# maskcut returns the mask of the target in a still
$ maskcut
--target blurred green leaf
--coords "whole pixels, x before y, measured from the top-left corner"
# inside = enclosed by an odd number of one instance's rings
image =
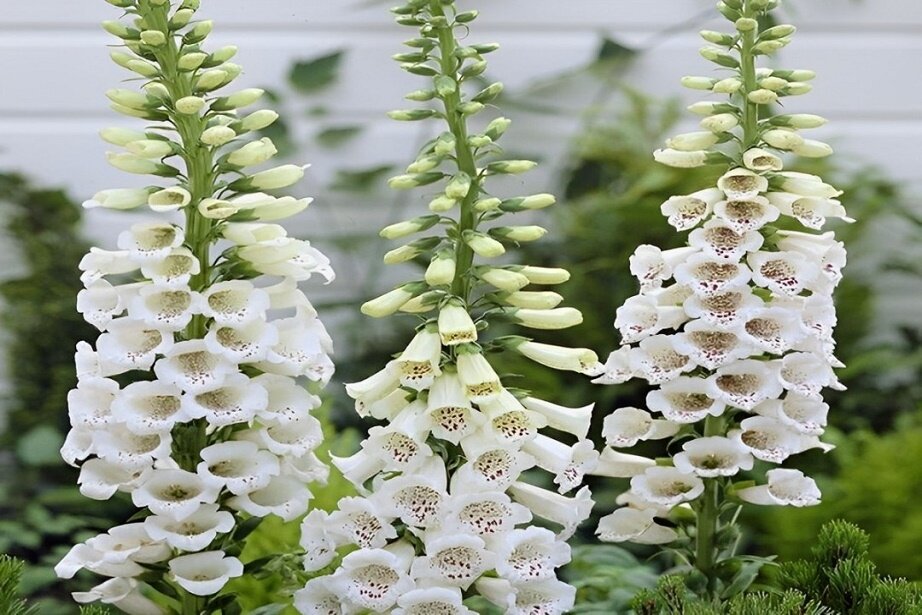
[[[61,463],[60,449],[64,441],[63,437],[55,427],[43,425],[34,428],[19,439],[16,446],[17,455],[22,462],[31,466],[56,465]]]
[[[298,62],[293,66],[289,74],[289,81],[294,88],[303,93],[314,93],[330,85],[336,80],[345,50],[339,50],[307,61]]]
[[[392,172],[395,166],[391,165],[379,165],[367,169],[349,170],[338,170],[334,179],[330,185],[330,189],[334,190],[354,192],[366,192],[380,186],[383,182],[383,178]]]
[[[325,128],[317,132],[315,139],[322,147],[332,148],[340,146],[351,140],[362,132],[362,126],[349,125],[347,126],[333,126]]]

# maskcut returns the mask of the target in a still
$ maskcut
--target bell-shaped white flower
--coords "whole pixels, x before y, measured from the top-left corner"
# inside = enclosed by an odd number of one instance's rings
[[[513,586],[515,590],[515,600],[512,606],[507,612],[511,615],[527,615],[533,613],[543,613],[549,615],[562,615],[570,611],[575,603],[576,588],[570,584],[554,579],[549,579],[520,583]]]
[[[421,583],[439,586],[453,586],[466,589],[485,572],[494,568],[497,556],[486,548],[486,544],[480,537],[456,533],[448,534],[427,535],[425,541],[425,556],[415,559],[409,573]]]
[[[329,576],[322,576],[309,580],[305,587],[294,593],[294,607],[303,615],[344,615],[344,609],[349,607],[344,605],[335,583],[334,578]]]
[[[219,592],[231,578],[235,578],[243,575],[243,565],[237,558],[228,556],[222,551],[210,551],[181,556],[169,561],[170,576],[178,585],[190,593],[199,596],[213,595]]]
[[[436,377],[442,374],[440,367],[442,343],[438,332],[422,329],[414,337],[396,361],[400,374],[400,383],[404,386],[420,391],[429,388]]]
[[[107,324],[107,333],[102,334],[97,340],[96,347],[101,364],[117,366],[124,371],[135,369],[148,370],[154,362],[157,354],[164,354],[170,351],[174,344],[173,335],[169,332],[159,330],[139,321],[127,318],[118,318]]]
[[[684,231],[692,228],[710,215],[714,204],[724,199],[724,193],[717,188],[709,188],[684,196],[673,196],[661,205],[661,213],[667,217],[668,222],[679,231]]]
[[[267,358],[271,349],[279,343],[279,331],[273,324],[260,320],[254,320],[238,327],[226,326],[213,324],[204,339],[207,351],[220,356],[233,363],[253,363],[264,362]]]
[[[396,555],[388,550],[378,549],[363,549],[349,554],[344,557],[340,568],[330,582],[331,588],[338,593],[340,600],[359,609],[368,609],[374,612],[385,612],[395,605],[399,597],[415,588],[413,580],[408,576],[406,564]]]
[[[415,589],[406,593],[399,597],[397,602],[398,606],[392,611],[393,615],[431,615],[435,614],[444,615],[477,615],[462,604],[462,591],[456,587],[432,587],[423,589]]]
[[[292,421],[283,424],[262,426],[254,431],[244,433],[241,437],[252,439],[276,455],[298,458],[308,455],[319,445],[323,438],[322,426],[317,418],[309,415],[303,415]]]
[[[279,459],[269,451],[260,450],[256,444],[248,441],[228,441],[211,445],[201,450],[200,455],[203,461],[197,466],[197,473],[209,486],[219,489],[225,488],[232,493],[237,495],[263,488],[268,485],[272,477],[280,473]]]
[[[655,299],[647,295],[639,295],[630,298],[616,310],[615,326],[621,335],[623,344],[628,344],[640,341],[665,329],[676,329],[688,319],[684,310],[679,306],[659,306]]]
[[[754,408],[753,412],[762,416],[778,420],[787,427],[793,430],[806,435],[822,435],[827,422],[829,407],[827,403],[789,393],[783,400],[769,400]]]
[[[703,296],[699,295],[692,295],[684,301],[683,306],[687,314],[693,318],[699,318],[713,326],[724,329],[730,329],[741,323],[753,312],[764,305],[764,302],[747,288],[742,288],[734,291]]]
[[[295,422],[304,417],[312,410],[320,406],[322,402],[318,396],[312,394],[292,378],[271,374],[261,374],[250,381],[267,391],[267,402],[265,408],[257,411],[257,415],[261,423],[272,425],[284,425]]]
[[[484,420],[481,414],[473,408],[467,397],[464,387],[455,373],[444,373],[435,379],[429,391],[425,419],[428,423],[427,427],[435,437],[457,444],[464,438],[475,432]]]
[[[736,262],[742,259],[748,252],[755,251],[761,248],[764,242],[762,235],[755,230],[745,229],[741,230],[732,224],[718,219],[711,219],[701,228],[695,229],[689,236],[688,240],[690,245],[697,248],[707,255],[720,259]]]
[[[731,476],[736,474],[741,470],[751,470],[753,465],[753,459],[748,450],[737,441],[721,436],[712,436],[699,438],[685,442],[682,448],[682,452],[673,456],[673,461],[676,469],[686,473],[692,473],[704,478],[711,478],[719,476]]]
[[[157,362],[153,369],[159,380],[178,386],[186,393],[197,393],[214,389],[222,385],[227,376],[236,372],[236,366],[219,355],[209,352],[203,340],[191,340],[176,343],[165,352],[165,357]]]
[[[285,521],[291,521],[307,511],[312,494],[306,486],[299,480],[283,476],[276,476],[271,478],[268,485],[259,489],[232,497],[228,501],[228,505],[235,509],[243,511],[251,515],[261,517],[273,514]]]
[[[602,435],[608,446],[619,448],[635,446],[639,441],[668,438],[676,434],[680,426],[669,421],[655,419],[646,411],[632,407],[623,407],[617,409],[604,418]]]
[[[432,451],[425,443],[419,434],[397,428],[392,424],[387,426],[379,426],[371,428],[369,435],[363,444],[363,448],[372,456],[382,461],[385,468],[400,471],[405,471],[417,467],[432,455]]]
[[[778,420],[762,416],[754,416],[743,420],[740,425],[740,429],[731,431],[729,436],[740,441],[750,452],[755,458],[772,463],[781,463],[790,456],[812,448],[819,448],[825,451],[831,450],[832,446],[820,442],[817,436],[803,434],[788,428],[785,424]]]
[[[205,418],[210,426],[221,427],[241,423],[246,423],[253,419],[257,413],[265,409],[268,402],[268,394],[263,388],[241,373],[235,373],[224,377],[219,386],[203,390],[188,391],[182,398],[183,408],[186,414],[194,418]],[[199,354],[215,357],[205,352]],[[161,365],[162,361],[156,365]]]
[[[143,276],[151,280],[155,285],[163,287],[178,288],[188,285],[191,277],[200,273],[201,267],[200,262],[188,248],[180,247],[174,249],[161,260],[146,262],[141,266],[141,272]]]
[[[578,408],[566,407],[533,397],[526,397],[520,400],[524,408],[543,417],[549,427],[575,436],[580,439],[586,439],[591,422],[594,403]]]
[[[748,255],[747,261],[752,271],[752,279],[754,283],[779,295],[798,295],[805,289],[810,289],[820,273],[819,265],[796,252],[753,252]]]
[[[792,348],[805,337],[806,332],[798,313],[786,308],[769,306],[763,309],[754,310],[742,324],[738,332],[749,342],[760,350],[774,354],[780,354]]]
[[[150,328],[165,331],[178,331],[186,327],[192,319],[193,315],[201,311],[201,299],[199,294],[183,288],[161,287],[150,285],[141,288],[138,295],[128,304],[128,312],[130,317],[145,324]]]
[[[266,372],[275,373],[294,377],[305,376],[312,380],[327,383],[335,370],[329,355],[332,351],[332,343],[328,333],[316,314],[309,310],[299,309],[296,316],[273,321],[272,326],[277,330],[278,340],[269,350],[266,361],[258,363],[257,367]]]
[[[201,504],[213,503],[217,500],[218,489],[208,484],[198,475],[179,469],[154,469],[131,494],[132,500],[137,507],[148,507],[155,514],[164,516],[181,522],[196,512]]]
[[[162,541],[171,547],[182,551],[193,552],[201,551],[206,548],[212,543],[219,533],[224,534],[229,532],[234,528],[235,522],[232,514],[226,511],[219,510],[218,504],[201,504],[195,512],[180,521],[164,516],[152,515],[144,519],[144,527],[151,538]]]
[[[693,500],[703,493],[704,483],[695,474],[672,467],[655,466],[647,469],[643,474],[633,477],[630,482],[632,492],[638,496],[653,503],[671,507],[687,501]]]
[[[147,467],[139,468],[126,468],[99,458],[92,458],[81,464],[78,482],[80,493],[86,497],[97,500],[107,500],[118,491],[130,491],[146,480],[151,470]]]
[[[381,399],[392,393],[400,384],[400,372],[395,361],[389,361],[384,368],[360,382],[345,384],[346,393],[355,400],[355,410],[361,416],[368,416],[367,409],[368,404]]]
[[[766,196],[769,200],[782,214],[793,217],[808,228],[819,230],[825,225],[827,217],[838,218],[848,222],[853,222],[853,219],[847,216],[846,211],[839,201],[832,198],[817,196],[807,196],[786,192],[770,192]]]
[[[94,247],[81,259],[78,268],[82,273],[79,279],[87,286],[99,280],[104,276],[128,273],[135,271],[139,268],[139,263],[132,259],[128,250],[109,251]]]
[[[596,466],[590,473],[596,476],[603,476],[615,478],[630,478],[643,473],[648,468],[656,465],[655,461],[644,456],[627,454],[616,451],[611,448],[605,448],[600,455]]]
[[[747,410],[751,410],[756,406],[766,400],[779,397],[782,390],[782,385],[778,378],[778,370],[776,366],[768,362],[753,360],[742,360],[720,368],[710,379],[716,388],[718,398],[728,405]]]
[[[677,350],[675,337],[664,335],[657,335],[645,339],[640,342],[639,346],[629,357],[632,371],[647,380],[652,384],[659,384],[674,379],[681,374],[694,368],[694,364],[690,358]]]
[[[637,349],[626,346],[610,353],[602,369],[601,375],[591,381],[594,383],[607,385],[623,383],[631,379],[635,374],[632,358],[637,353]]]
[[[736,496],[747,502],[760,505],[786,505],[798,507],[812,506],[820,503],[821,494],[814,480],[806,476],[798,470],[786,469],[774,469],[767,472],[768,484],[742,489],[735,492]]]
[[[124,425],[114,424],[96,432],[93,439],[94,450],[99,457],[113,464],[132,470],[153,466],[155,460],[170,458],[172,439],[169,432],[142,435],[131,432]]]
[[[339,541],[357,545],[363,549],[377,549],[385,547],[389,542],[398,536],[392,524],[395,515],[385,514],[382,508],[378,503],[368,499],[359,497],[347,497],[340,500],[337,505],[337,510],[330,514],[325,523],[325,532]]]
[[[678,248],[670,250],[664,252],[655,246],[645,244],[638,247],[629,259],[631,273],[637,278],[641,285],[642,293],[662,287],[662,282],[672,277],[675,267],[697,252],[696,248]]]
[[[752,198],[757,196],[768,189],[768,180],[763,176],[743,168],[735,168],[724,174],[717,182],[717,186],[726,196],[728,200],[743,200]]]
[[[159,605],[142,594],[135,579],[122,577],[118,577],[107,580],[86,592],[73,592],[72,597],[76,603],[85,604],[98,601],[104,604],[111,604],[121,611],[130,615],[163,615],[166,611]]]
[[[269,296],[264,290],[255,287],[251,282],[244,280],[231,280],[211,285],[202,295],[202,314],[213,319],[217,324],[238,327],[254,320],[263,318],[270,305]]]
[[[752,277],[752,272],[746,267],[740,264],[726,261],[703,253],[693,255],[676,267],[674,274],[676,282],[687,286],[697,295],[707,297],[739,290],[745,287]]]
[[[68,392],[67,398],[69,418],[72,426],[79,428],[94,429],[102,429],[114,422],[112,411],[112,405],[119,392],[119,384],[113,380],[106,378],[88,378],[78,381],[77,387]]]
[[[60,451],[62,459],[69,465],[74,467],[78,467],[78,461],[84,460],[94,453],[94,449],[93,440],[94,430],[86,428],[77,427],[69,430]]]
[[[676,351],[689,358],[696,364],[707,369],[712,370],[727,364],[735,360],[749,357],[755,348],[745,339],[733,332],[720,330],[705,322],[698,320],[687,324],[682,332],[673,337]]]
[[[453,303],[448,303],[440,309],[438,319],[438,333],[444,345],[451,346],[463,343],[475,342],[478,336],[476,326],[468,312],[467,308],[461,305]]]
[[[628,507],[620,508],[600,519],[595,533],[602,542],[624,542],[628,541],[640,544],[666,544],[679,538],[677,532],[671,528],[657,524],[655,520],[655,511],[648,509],[644,510]]]
[[[442,508],[448,497],[446,471],[444,461],[437,455],[426,460],[422,466],[412,473],[407,473],[385,481],[376,488],[376,498],[390,512],[408,526],[426,528],[441,522]]]
[[[803,352],[788,353],[782,358],[779,373],[780,382],[784,388],[803,397],[819,401],[822,397],[821,390],[826,387],[831,387],[840,390],[844,388],[839,382],[834,373],[832,367],[826,359],[813,353]]]
[[[715,216],[724,222],[727,228],[740,235],[753,231],[757,231],[766,225],[777,220],[781,212],[763,196],[752,196],[747,198],[739,198],[718,202],[714,207]]]
[[[744,166],[748,169],[756,172],[775,171],[781,171],[783,168],[783,162],[781,158],[772,153],[760,148],[750,148],[743,153],[743,160]]]
[[[181,392],[178,387],[158,381],[143,381],[130,384],[120,391],[112,403],[112,416],[118,421],[124,424],[127,429],[136,434],[146,434],[169,433],[175,424],[191,420],[182,407]]]
[[[335,559],[337,543],[328,530],[328,515],[325,511],[314,509],[302,519],[300,527],[300,536],[299,543],[305,553],[302,561],[304,569],[309,572],[315,572],[327,566]]]
[[[144,523],[130,523],[113,527],[107,532],[88,539],[85,544],[102,554],[102,561],[114,564],[130,561],[143,564],[148,564],[162,562],[171,556],[171,549],[155,537],[150,535]]]
[[[118,238],[117,245],[119,249],[127,251],[128,258],[140,264],[161,260],[167,257],[173,249],[179,247],[184,242],[184,234],[180,228],[168,223],[148,222],[134,224],[129,230],[121,233]]]
[[[500,394],[502,387],[498,376],[484,356],[478,352],[463,352],[457,355],[457,367],[458,375],[464,387],[469,400],[475,403],[480,403],[492,400]]]
[[[725,402],[720,399],[720,392],[715,386],[712,380],[694,377],[681,377],[665,383],[658,389],[651,391],[647,394],[646,401],[648,408],[656,412],[660,412],[669,422],[684,424],[697,422],[709,415],[719,416],[724,412]]]
[[[77,293],[77,311],[82,314],[85,320],[100,330],[105,330],[106,326],[113,318],[120,315],[125,309],[118,290],[105,280],[98,280]]]
[[[508,495],[501,491],[480,490],[471,492],[457,493],[450,496],[443,508],[442,527],[446,532],[456,530],[462,533],[477,535],[486,538],[493,536],[501,536],[511,531],[518,525],[531,521],[532,515],[528,508],[512,501]]]
[[[556,578],[555,569],[570,561],[570,547],[566,543],[559,541],[553,533],[544,528],[529,527],[524,529],[516,529],[502,536],[497,542],[496,549],[497,561],[496,570],[501,577],[515,583]]]
[[[533,361],[551,368],[564,371],[573,371],[591,375],[596,375],[601,372],[598,356],[592,350],[584,348],[570,348],[528,341],[515,345],[516,350]]]
[[[530,509],[533,514],[537,516],[562,526],[562,531],[558,533],[558,538],[565,540],[572,536],[578,526],[589,517],[592,508],[594,504],[588,487],[582,487],[574,497],[568,497],[557,494],[551,491],[522,482],[517,482],[509,487],[509,493],[515,501]]]
[[[582,483],[584,475],[593,471],[598,461],[599,454],[595,450],[591,440],[580,440],[571,447],[559,441],[539,433],[532,439],[525,443],[522,450],[535,458],[538,466],[555,475],[555,482],[558,486],[561,493],[566,493]]]
[[[468,462],[460,467],[451,478],[451,493],[470,490],[504,490],[516,480],[522,472],[533,467],[537,463],[533,457],[513,447],[506,447],[472,438],[468,440],[463,440],[462,445]]]

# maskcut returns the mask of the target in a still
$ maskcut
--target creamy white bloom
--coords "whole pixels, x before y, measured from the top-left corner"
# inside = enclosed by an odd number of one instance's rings
[[[148,222],[133,224],[129,231],[124,231],[118,236],[117,245],[120,250],[126,251],[125,255],[130,260],[139,264],[161,260],[169,256],[173,249],[179,247],[184,242],[184,233],[180,228],[168,223]]]
[[[388,480],[377,486],[375,497],[382,507],[394,516],[400,518],[402,522],[411,527],[427,528],[440,523],[443,506],[449,495],[446,490],[447,476],[445,465],[441,457],[434,456],[427,459],[422,466],[413,473],[407,473]]]
[[[220,356],[209,352],[203,340],[191,340],[176,343],[164,353],[164,357],[155,364],[154,371],[159,380],[178,386],[186,393],[197,393],[220,386],[228,375],[236,372],[236,366]]]
[[[86,460],[80,467],[78,482],[80,493],[86,497],[97,500],[105,500],[113,496],[116,491],[130,491],[147,480],[151,471],[149,467],[135,468],[126,468],[99,458]]]
[[[431,587],[423,589],[415,589],[400,596],[397,601],[398,607],[392,611],[393,615],[477,615],[462,604],[462,594],[460,588],[452,587]]]
[[[314,572],[327,566],[335,559],[337,542],[328,530],[328,514],[324,511],[315,508],[301,520],[299,544],[305,552],[302,560],[303,566],[307,572]]]
[[[753,353],[754,348],[747,339],[742,337],[731,331],[725,331],[699,320],[687,324],[682,332],[673,336],[675,350],[679,353],[690,358],[694,363],[707,369],[712,370],[727,364],[735,360],[748,357]]]
[[[261,409],[257,409],[256,414],[262,423],[270,425],[283,425],[295,422],[307,415],[310,411],[320,406],[322,402],[318,396],[312,394],[294,380],[288,377],[271,374],[262,374],[250,380],[267,392],[267,401],[265,407]]]
[[[259,489],[235,496],[228,500],[228,506],[255,516],[266,516],[272,513],[285,521],[291,521],[307,511],[312,494],[307,487],[299,480],[284,476],[273,476],[268,485]]]
[[[768,190],[768,180],[763,176],[746,169],[740,168],[735,168],[724,174],[717,182],[717,186],[726,196],[728,200],[746,200],[755,197]]]
[[[461,489],[491,489],[504,490],[516,480],[522,472],[535,466],[536,459],[514,447],[507,447],[476,438],[462,440],[462,445],[468,462],[460,467],[452,477],[451,492],[456,493]]]
[[[156,603],[143,595],[138,588],[138,582],[133,578],[116,577],[108,580],[94,587],[87,592],[73,592],[72,596],[75,602],[83,604],[98,601],[104,604],[111,604],[129,615],[162,615],[167,612]]]
[[[77,299],[77,311],[82,314],[85,320],[101,330],[105,330],[107,324],[115,317],[123,313],[125,308],[118,290],[105,280],[97,280],[78,292]]]
[[[112,424],[103,430],[95,431],[93,438],[93,449],[99,457],[110,463],[132,470],[152,466],[156,460],[169,459],[171,452],[172,439],[169,432],[149,434],[137,434],[130,431],[122,424]]]
[[[703,493],[704,483],[695,474],[672,467],[655,466],[646,469],[644,473],[633,477],[630,482],[632,492],[638,496],[651,502],[665,506],[672,507],[684,502],[693,500]]]
[[[230,579],[243,575],[243,565],[237,558],[228,556],[222,551],[210,551],[176,557],[169,562],[170,575],[177,584],[187,591],[195,595],[202,596],[212,595],[218,593]]]
[[[676,268],[674,273],[675,281],[690,288],[696,295],[707,297],[743,289],[750,280],[752,273],[748,268],[738,263],[728,262],[721,258],[716,258],[703,253],[692,255]]]
[[[664,252],[655,246],[645,244],[638,247],[629,259],[631,273],[637,278],[641,285],[641,291],[651,290],[661,287],[663,281],[668,279],[672,276],[675,267],[697,252],[695,248],[678,248],[670,250]]]
[[[817,263],[796,252],[752,252],[747,257],[747,261],[752,271],[752,279],[754,283],[779,295],[798,295],[805,289],[810,289],[820,273],[820,267]]]
[[[753,459],[746,448],[737,441],[721,436],[712,436],[699,438],[685,442],[682,448],[682,452],[673,456],[673,461],[676,469],[688,473],[692,473],[704,478],[711,478],[719,476],[731,476],[736,474],[741,470],[751,470],[753,465]]]
[[[827,417],[829,406],[821,401],[799,396],[795,394],[787,394],[783,400],[769,400],[754,408],[753,412],[762,416],[778,420],[787,427],[793,430],[806,435],[822,435],[827,422]]]
[[[613,352],[609,355],[603,367],[602,374],[591,382],[598,384],[620,384],[634,377],[635,372],[632,366],[632,355],[636,354],[636,349],[625,346]]]
[[[600,519],[595,533],[602,542],[622,542],[629,541],[641,544],[663,544],[671,542],[679,537],[677,532],[671,528],[655,523],[655,512],[649,509],[643,510],[628,507],[620,508]]]
[[[197,466],[197,473],[208,485],[220,489],[224,488],[236,495],[263,488],[268,485],[272,477],[280,473],[279,459],[269,451],[259,449],[255,443],[244,441],[228,441],[211,445],[201,450],[200,455],[203,461]]]
[[[182,398],[182,408],[187,415],[194,418],[205,418],[211,426],[221,427],[238,423],[246,423],[253,419],[257,413],[265,409],[268,403],[268,395],[265,389],[241,373],[234,373],[223,378],[219,386],[188,391]]]
[[[457,368],[459,378],[464,386],[469,400],[475,403],[480,403],[492,400],[500,394],[502,387],[497,374],[483,355],[479,353],[464,352],[457,356]]]
[[[457,444],[464,438],[476,431],[483,423],[484,419],[480,412],[474,409],[467,397],[464,387],[455,373],[444,373],[435,379],[429,391],[425,416],[427,427],[437,438]]]
[[[766,196],[771,204],[778,208],[782,214],[793,217],[806,227],[817,230],[823,227],[829,217],[842,219],[847,222],[855,221],[846,215],[846,211],[839,201],[832,198],[819,196],[809,196],[788,192],[769,192]]]
[[[719,202],[714,207],[714,214],[726,224],[728,228],[739,234],[757,230],[778,219],[780,211],[763,196],[753,196],[746,198],[737,198]]]
[[[128,316],[143,323],[153,329],[164,331],[179,331],[188,325],[194,314],[201,312],[201,298],[199,294],[183,288],[161,287],[155,285],[141,287],[138,294],[128,305]]]
[[[679,425],[667,421],[654,419],[648,412],[634,407],[623,407],[615,410],[604,419],[602,435],[608,446],[620,448],[635,446],[639,441],[646,440],[668,438],[678,432]]]
[[[118,318],[107,324],[107,331],[97,339],[96,346],[100,363],[104,365],[116,366],[120,369],[115,374],[134,369],[149,370],[158,354],[166,354],[174,347],[173,334],[149,326],[142,322],[127,318]]]
[[[807,332],[797,312],[783,307],[768,307],[768,308],[753,310],[737,330],[738,334],[762,351],[774,354],[780,354],[792,348],[805,337]]]
[[[525,397],[520,400],[523,407],[529,411],[541,415],[549,427],[575,436],[580,439],[586,439],[591,422],[594,403],[578,408],[566,407],[533,397]]]
[[[814,353],[802,352],[788,353],[782,358],[779,373],[780,382],[785,389],[801,396],[818,401],[822,399],[821,390],[827,386],[839,390],[845,389],[839,382],[828,360]]]
[[[250,439],[258,443],[276,455],[297,458],[303,457],[311,453],[323,439],[322,427],[318,419],[309,415],[305,414],[292,421],[286,423],[274,425],[264,425],[244,433],[239,437]]]
[[[294,593],[294,604],[301,615],[343,615],[343,603],[336,587],[333,578],[328,576],[322,576],[309,580],[305,587]]]
[[[551,368],[566,371],[574,371],[590,375],[599,373],[600,364],[596,353],[589,349],[583,348],[570,348],[528,341],[515,345],[516,350],[533,361]]]
[[[79,270],[83,272],[80,277],[84,285],[89,285],[105,276],[122,274],[136,271],[140,266],[138,262],[130,258],[128,250],[108,251],[93,247],[81,260],[78,266]]]
[[[599,455],[595,450],[591,440],[580,440],[576,444],[569,446],[560,441],[542,434],[538,434],[523,445],[522,450],[535,458],[538,466],[555,475],[554,483],[558,485],[560,493],[566,493],[582,483],[584,475],[593,471],[597,464]]]
[[[741,230],[740,218],[734,218],[734,224],[718,219],[711,219],[702,227],[691,232],[688,239],[691,246],[700,249],[704,254],[728,261],[738,261],[749,252],[757,250],[762,247],[764,240],[761,234],[755,230],[749,229]],[[731,209],[734,213],[739,213],[739,209]]]
[[[270,305],[269,295],[265,290],[257,288],[250,281],[242,280],[233,280],[212,284],[202,295],[203,302],[201,314],[213,319],[218,325],[240,326],[254,320],[263,318]]]
[[[679,306],[660,306],[654,298],[647,295],[639,295],[630,298],[616,310],[615,326],[621,335],[623,344],[634,343],[659,332],[665,329],[675,329],[688,319],[684,310]]]
[[[676,341],[673,336],[657,335],[642,340],[637,348],[629,355],[630,365],[633,373],[642,377],[652,384],[659,384],[674,379],[684,372],[694,369],[694,364],[689,356],[683,354],[677,350]]]
[[[655,461],[646,457],[622,453],[610,448],[604,448],[595,467],[590,474],[598,476],[605,476],[615,478],[629,478],[641,474],[649,467],[656,465]]]
[[[532,515],[528,508],[512,501],[508,495],[501,491],[483,490],[468,492],[460,492],[456,488],[443,506],[442,527],[446,532],[454,530],[487,538],[493,536],[502,536],[511,531],[517,525],[531,521]]]
[[[719,368],[710,379],[716,389],[717,397],[728,405],[746,410],[750,410],[767,399],[777,398],[783,389],[778,377],[778,366],[768,362],[747,359]]]
[[[419,391],[430,387],[435,377],[441,375],[440,367],[442,343],[439,332],[422,329],[414,337],[405,349],[396,360],[397,365],[400,371],[400,380],[401,384]]]
[[[201,504],[195,512],[180,521],[168,517],[157,515],[152,515],[144,519],[144,527],[151,538],[165,543],[173,548],[188,552],[196,552],[205,549],[216,537],[219,533],[224,534],[230,532],[234,528],[235,522],[230,512],[219,510],[218,504]]]
[[[414,560],[410,570],[411,576],[419,582],[438,586],[454,586],[466,589],[485,572],[494,568],[496,564],[496,555],[488,550],[484,541],[478,536],[453,533],[449,534],[427,534],[425,541],[425,555]]]
[[[647,394],[646,401],[648,408],[656,412],[660,412],[667,420],[676,423],[693,423],[704,419],[707,415],[720,416],[725,410],[725,402],[720,399],[721,394],[714,384],[713,380],[694,377],[681,377],[665,383],[658,389],[652,390]]]
[[[173,288],[181,288],[188,285],[192,276],[201,272],[201,263],[189,249],[184,247],[173,248],[168,255],[159,260],[147,262],[141,265],[141,274],[152,281],[155,285]]]
[[[569,498],[541,488],[520,481],[513,484],[509,487],[509,493],[515,501],[529,508],[533,514],[559,525],[563,528],[558,534],[558,538],[565,540],[572,536],[579,524],[587,519],[594,504],[588,487],[582,487],[573,498]]]
[[[385,547],[388,542],[398,537],[392,523],[397,514],[385,514],[382,507],[375,501],[359,497],[347,497],[340,500],[337,504],[337,510],[329,514],[325,524],[325,532],[339,541],[357,545],[363,549],[379,549]]]
[[[821,443],[816,435],[805,435],[788,427],[779,420],[762,416],[754,416],[743,420],[740,425],[740,429],[731,431],[729,437],[739,440],[750,452],[755,458],[772,463],[780,463],[790,456],[812,448],[819,448],[825,451],[831,450],[833,446]]]
[[[498,539],[495,551],[497,556],[496,567],[497,573],[503,578],[515,583],[556,578],[555,569],[570,561],[570,545],[558,540],[554,534],[545,528],[529,527],[524,529],[517,529],[503,535]]]
[[[261,320],[254,320],[239,326],[222,326],[214,322],[204,338],[206,349],[211,353],[219,355],[228,361],[235,363],[262,363],[266,361],[270,352],[279,344],[280,330],[272,323]]]
[[[719,188],[708,188],[688,195],[680,196],[673,196],[661,205],[661,213],[667,217],[669,223],[679,231],[684,231],[694,227],[711,214],[714,204],[724,199],[724,193]]]
[[[294,377],[305,376],[314,381],[319,381],[324,384],[328,382],[334,370],[333,364],[329,356],[332,351],[332,342],[324,326],[315,313],[299,307],[296,316],[273,321],[272,326],[277,332],[278,340],[268,351],[266,361],[258,362],[257,367],[266,372],[275,373]]]
[[[344,557],[340,568],[330,581],[330,587],[338,593],[341,599],[360,609],[369,609],[375,612],[385,612],[396,604],[398,598],[414,588],[414,583],[407,573],[408,567],[402,559],[390,551],[381,549],[366,549],[353,552]]]
[[[687,314],[693,318],[698,318],[716,327],[724,329],[731,329],[742,322],[751,314],[764,305],[763,301],[748,288],[743,288],[733,291],[708,295],[692,295],[684,300],[683,307]]]
[[[94,429],[102,429],[114,422],[112,414],[112,405],[119,391],[119,383],[107,378],[86,378],[79,381],[77,387],[68,392],[67,398],[69,418],[72,426],[79,428]]]
[[[782,469],[775,469],[767,472],[768,484],[735,491],[738,498],[751,503],[762,505],[788,505],[798,507],[812,506],[820,503],[821,494],[814,480],[806,476],[798,470]]]

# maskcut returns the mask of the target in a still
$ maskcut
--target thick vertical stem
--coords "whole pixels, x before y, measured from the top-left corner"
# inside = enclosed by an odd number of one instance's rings
[[[438,28],[441,74],[452,78],[458,85],[453,92],[443,98],[444,112],[450,130],[455,140],[456,161],[459,170],[470,176],[472,180],[470,190],[460,204],[460,213],[455,257],[456,267],[455,277],[451,287],[452,294],[467,302],[471,288],[471,270],[474,253],[461,237],[464,230],[474,230],[476,226],[476,213],[473,208],[480,191],[475,160],[468,138],[466,122],[460,111],[462,101],[458,71],[460,60],[455,56],[456,44],[452,27],[448,21]],[[430,5],[433,17],[446,18],[442,4],[437,0],[433,0]]]
[[[699,500],[700,504],[696,512],[696,528],[695,567],[707,578],[707,592],[712,598],[716,588],[716,578],[714,568],[717,558],[718,552],[716,544],[716,537],[719,527],[719,496],[720,486],[717,478],[703,479],[704,485],[704,491]],[[719,417],[708,416],[705,421],[704,437],[721,435],[722,429],[722,422]]]
[[[744,153],[747,149],[754,147],[758,144],[759,132],[758,124],[760,111],[758,104],[749,100],[748,94],[759,89],[756,74],[755,56],[753,49],[757,41],[758,33],[758,27],[742,33],[740,44],[740,71],[743,84],[742,90],[743,102],[742,109],[743,113],[741,122],[743,130],[741,141]],[[744,0],[743,13],[744,18],[756,19],[756,12],[752,9],[750,0]]]

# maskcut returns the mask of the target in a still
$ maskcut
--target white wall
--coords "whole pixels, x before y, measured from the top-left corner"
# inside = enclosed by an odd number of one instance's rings
[[[103,91],[117,86],[127,75],[107,59],[107,46],[114,40],[97,26],[100,20],[116,18],[119,11],[101,0],[4,1],[0,17],[0,74],[4,82],[0,99],[0,169],[19,169],[46,183],[64,186],[81,200],[104,188],[130,185],[133,179],[107,166],[102,156],[107,148],[95,135],[102,126],[133,123],[110,112]],[[331,153],[309,142],[318,121],[304,119],[295,127],[305,145],[304,158],[314,164],[303,190],[317,194],[338,168],[410,160],[421,138],[418,126],[390,122],[383,112],[401,105],[404,92],[420,87],[420,79],[403,73],[389,58],[412,31],[393,24],[387,6],[374,0],[204,0],[202,14],[216,21],[213,45],[232,43],[241,47],[236,60],[246,68],[239,85],[282,87],[291,62],[341,48],[349,49],[340,82],[314,101],[332,110],[325,122],[369,124],[362,138]],[[891,174],[921,187],[919,168],[922,120],[922,4],[916,0],[792,0],[790,13],[800,29],[794,44],[780,56],[784,66],[816,69],[815,93],[787,102],[789,110],[825,114],[832,122],[816,134],[835,143],[844,160],[853,155],[885,165]],[[483,0],[475,39],[501,41],[503,49],[492,56],[491,73],[514,91],[539,78],[589,62],[603,34],[646,50],[628,74],[630,84],[656,95],[681,95],[693,101],[694,93],[680,91],[679,77],[709,71],[711,66],[697,56],[698,29],[723,25],[712,17],[712,0]],[[398,203],[388,199],[371,203],[342,194],[317,203],[295,230],[319,238],[373,228],[394,217]],[[528,143],[557,144],[551,153],[560,153],[577,122],[572,119],[519,124],[512,132]],[[363,293],[357,287],[377,284],[362,260],[341,260],[340,282],[324,292],[326,297]],[[112,245],[117,229],[128,224],[124,215],[94,211],[87,216],[87,230],[101,245]],[[915,297],[905,295],[888,308],[900,313],[913,313]],[[533,189],[547,188],[551,177],[546,171]],[[364,251],[381,254],[380,246],[370,245]],[[303,109],[294,105],[295,117],[304,118]]]

